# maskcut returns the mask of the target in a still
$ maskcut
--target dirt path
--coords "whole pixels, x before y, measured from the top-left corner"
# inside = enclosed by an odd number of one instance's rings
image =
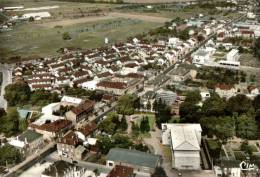
[[[163,23],[171,21],[173,19],[162,17],[151,16],[139,14],[125,13],[113,12],[108,15],[110,16],[120,18],[125,18],[136,19],[150,22],[159,23]]]
[[[74,19],[66,19],[58,21],[46,22],[38,25],[44,26],[42,27],[54,28],[56,26],[68,26],[76,24],[90,22],[94,22],[99,21],[113,19],[117,17],[109,16],[105,15],[107,16],[100,16],[90,17],[86,17]]]
[[[38,24],[39,25],[44,27],[53,28],[56,26],[68,26],[81,23],[92,22],[100,21],[105,20],[120,18],[135,19],[149,22],[158,23],[163,23],[171,21],[171,19],[170,18],[151,16],[139,14],[125,13],[116,12],[112,12],[102,16],[96,16],[86,17],[74,19],[66,19],[57,21],[45,22]]]

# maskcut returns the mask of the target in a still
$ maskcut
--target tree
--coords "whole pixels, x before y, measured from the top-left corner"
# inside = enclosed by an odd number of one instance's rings
[[[127,130],[128,126],[125,116],[123,116],[120,122],[120,129],[123,131]]]
[[[97,145],[102,154],[106,154],[108,153],[110,149],[114,147],[114,145],[109,137],[110,136],[97,136]]]
[[[100,130],[111,135],[115,133],[118,127],[120,122],[119,120],[119,116],[118,114],[114,112],[110,112],[107,116],[107,118],[103,121],[101,122],[99,126]]]
[[[151,106],[152,106],[150,101],[148,100],[147,104],[146,105],[146,109],[150,111],[151,110]]]
[[[248,138],[251,139],[255,137],[257,130],[257,124],[254,118],[248,115],[244,114],[240,116],[237,119],[237,136],[241,138],[248,139]]]
[[[254,98],[253,103],[253,105],[255,109],[255,110],[259,110],[260,108],[260,94],[259,94]]]
[[[200,123],[202,127],[205,134],[209,136],[213,136],[214,135],[218,138],[223,141],[225,141],[229,138],[233,137],[235,133],[235,122],[234,118],[226,116],[222,117],[218,117],[212,116],[211,117],[205,116],[207,117],[203,117],[200,119]]]
[[[258,37],[255,42],[254,52],[256,57],[260,60],[260,37]]]
[[[133,95],[124,95],[120,97],[118,101],[118,103],[116,109],[119,114],[128,115],[130,115],[134,113],[134,103],[135,99]]]
[[[0,147],[0,166],[5,166],[9,164],[16,164],[20,162],[21,162],[22,158],[22,157],[18,149],[17,149],[12,146],[8,145],[3,145],[5,146]]]
[[[156,167],[155,172],[150,176],[153,177],[167,177],[167,175],[165,171],[162,167]]]
[[[191,91],[187,93],[185,101],[186,102],[195,103],[193,104],[199,103],[202,99],[199,91]]]
[[[231,115],[236,112],[236,113],[240,114],[249,112],[252,108],[252,101],[246,96],[242,94],[238,94],[238,95],[232,97],[228,100],[227,104],[226,109],[229,113]]]
[[[30,95],[31,93],[30,88],[26,83],[22,82],[17,82],[6,86],[5,89],[5,93],[4,97],[7,101],[9,106],[16,106],[18,104],[25,104],[30,99]]]
[[[164,102],[163,103],[161,99],[157,100],[159,101],[155,100],[156,103],[154,104],[155,106],[155,112],[156,122],[158,127],[161,127],[161,123],[167,123],[171,118],[171,111],[169,107],[170,106],[167,106]]]
[[[114,143],[116,147],[127,149],[133,145],[133,144],[129,137],[125,135],[120,134],[116,134],[112,136],[112,142]]]
[[[148,117],[146,116],[147,117],[143,117],[140,123],[140,128],[141,132],[149,132],[150,131],[150,127]]]
[[[183,101],[185,102],[181,103],[180,108],[179,107],[180,111],[179,112],[182,123],[183,122],[195,123],[198,122],[200,116],[199,109],[200,108],[197,104],[190,102]]]
[[[220,116],[225,114],[226,102],[221,98],[220,97],[218,94],[212,94],[211,97],[204,101],[201,111],[203,115],[210,116]]]
[[[9,136],[16,135],[19,131],[19,115],[16,109],[17,108],[10,108],[7,113],[8,114],[4,116],[1,120],[0,129],[5,135],[9,137]]]
[[[63,40],[70,40],[71,38],[70,34],[68,32],[64,32],[62,35]]]

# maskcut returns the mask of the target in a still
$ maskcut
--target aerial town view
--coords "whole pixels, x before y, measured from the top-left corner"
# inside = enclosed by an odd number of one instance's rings
[[[260,177],[260,0],[0,0],[0,177]]]

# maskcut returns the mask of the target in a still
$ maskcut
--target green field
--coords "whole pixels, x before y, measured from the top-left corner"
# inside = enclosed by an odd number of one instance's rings
[[[53,55],[59,48],[64,47],[94,48],[100,46],[104,45],[104,38],[108,37],[109,41],[113,43],[117,41],[122,41],[131,36],[145,32],[150,29],[157,27],[159,25],[156,23],[146,22],[138,20],[123,19],[119,18],[117,19],[113,19],[101,21],[76,24],[68,26],[64,26],[61,28],[54,28],[44,27],[39,24],[24,24],[16,26],[13,31],[2,33],[0,35],[0,46],[1,56],[6,59],[6,58],[19,55],[24,57],[29,56],[36,55],[40,56]],[[63,40],[61,35],[65,32],[69,32],[72,38],[71,40]]]

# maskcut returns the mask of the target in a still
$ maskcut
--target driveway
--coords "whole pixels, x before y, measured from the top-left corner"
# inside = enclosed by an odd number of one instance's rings
[[[7,109],[7,102],[4,98],[5,88],[6,86],[12,83],[12,70],[10,66],[5,64],[0,64],[0,73],[1,71],[3,76],[2,81],[1,89],[0,102],[0,108],[2,108]]]
[[[144,138],[144,143],[148,145],[150,147],[152,147],[153,151],[154,154],[161,155],[163,160],[162,162],[162,166],[169,177],[178,177],[179,170],[172,169],[172,161],[171,151],[170,147],[164,146],[162,145],[160,141],[161,139],[161,130],[156,127],[155,126],[155,131],[151,131],[151,137],[149,138]],[[198,171],[179,171],[182,173],[182,177],[215,177],[213,171],[209,170],[200,170]]]

